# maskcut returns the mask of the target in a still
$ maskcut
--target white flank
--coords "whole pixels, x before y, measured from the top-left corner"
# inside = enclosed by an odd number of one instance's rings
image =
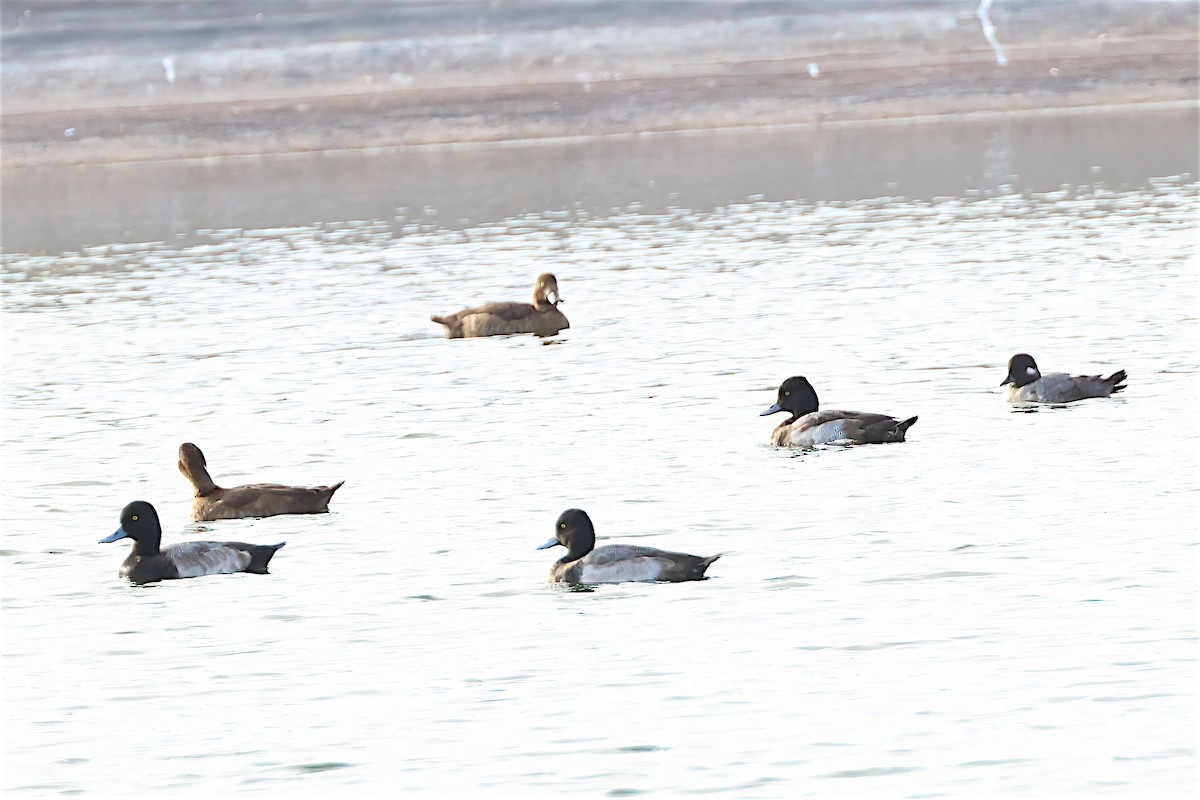
[[[624,560],[600,565],[584,564],[580,572],[580,581],[585,583],[651,582],[659,580],[662,570],[657,560],[651,557],[642,557],[634,559]]]
[[[206,575],[235,573],[244,570],[251,560],[250,553],[215,542],[189,542],[171,547],[168,554],[178,571],[181,578],[197,577]]]
[[[844,420],[836,420],[822,424],[799,433],[792,434],[790,438],[792,446],[803,447],[812,447],[822,444],[826,444],[847,438]]]

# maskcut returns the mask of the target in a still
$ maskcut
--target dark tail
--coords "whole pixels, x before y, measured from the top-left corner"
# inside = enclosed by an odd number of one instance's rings
[[[267,567],[272,558],[278,550],[286,545],[286,541],[273,545],[255,545],[251,551],[251,562],[247,567],[245,571],[251,573],[266,574],[268,571]]]
[[[716,554],[716,555],[700,559],[692,569],[689,577],[693,580],[700,580],[705,578],[705,572],[709,566],[720,558],[724,554]]]
[[[431,320],[436,323],[448,326],[452,323],[444,317],[437,316],[431,316]]]
[[[340,488],[344,485],[345,481],[343,480],[329,487],[328,488],[328,498],[332,498],[333,494]]]
[[[1127,379],[1127,374],[1125,370],[1119,370],[1104,380],[1113,385],[1113,393],[1119,392],[1127,387],[1123,384]]]
[[[915,416],[901,422],[896,426],[896,430],[899,440],[903,440],[908,429],[917,422],[919,416]]]

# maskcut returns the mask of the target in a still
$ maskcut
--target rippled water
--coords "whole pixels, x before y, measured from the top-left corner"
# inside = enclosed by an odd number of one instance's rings
[[[199,245],[116,245],[42,256],[6,255],[4,641],[5,787],[18,796],[68,792],[257,793],[722,794],[729,796],[1185,796],[1195,788],[1196,694],[1196,185],[1178,177],[1133,188],[836,202],[764,201],[664,213],[552,211],[454,230],[382,220],[202,234]],[[544,584],[554,553],[535,551],[566,506],[587,508],[603,538],[724,556],[705,582],[562,592]],[[168,542],[197,537],[289,542],[266,576],[234,575],[132,588],[115,575],[127,547],[97,544],[136,497],[157,504]],[[759,418],[785,376],[807,374],[826,404],[921,418],[904,444],[790,454],[765,444],[777,417]],[[186,439],[202,445],[218,482],[347,480],[327,515],[188,524],[189,488],[175,469],[175,448]],[[537,272],[556,272],[573,328],[551,342],[522,337],[447,342],[428,318],[480,300],[525,298]],[[1131,373],[1126,394],[1032,414],[1011,412],[999,387],[1007,357],[1022,349],[1050,370]]]

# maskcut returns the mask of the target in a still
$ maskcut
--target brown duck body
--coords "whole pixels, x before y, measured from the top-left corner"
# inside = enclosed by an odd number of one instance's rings
[[[448,338],[471,338],[526,333],[531,333],[540,336],[552,336],[570,327],[568,320],[557,307],[560,300],[555,276],[546,272],[537,279],[532,303],[512,302],[499,302],[466,309],[451,315],[430,317],[433,321],[445,326]]]
[[[286,514],[310,514],[326,512],[331,498],[344,481],[330,486],[302,487],[274,484],[250,484],[229,488],[218,487],[212,480],[207,470],[204,455],[195,444],[185,443],[179,449],[179,469],[195,487],[192,515],[193,520],[198,521],[272,516]]]

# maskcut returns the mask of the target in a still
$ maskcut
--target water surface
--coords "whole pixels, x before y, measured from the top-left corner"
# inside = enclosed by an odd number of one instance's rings
[[[1189,796],[1195,785],[1196,191],[1193,178],[1163,171],[1130,185],[813,201],[802,196],[607,213],[567,206],[456,227],[379,217],[279,227],[190,232],[190,243],[113,244],[5,259],[6,528],[4,558],[5,789],[15,797],[68,793],[389,794],[839,796]],[[543,583],[554,553],[534,550],[567,506],[587,508],[603,538],[723,556],[706,582],[562,592]],[[115,528],[121,505],[139,497],[157,504],[168,542],[198,537],[288,542],[267,576],[235,575],[132,588],[115,576],[126,546],[95,544]],[[767,447],[775,386],[792,373],[809,376],[825,404],[920,418],[907,443],[793,454]],[[185,439],[202,445],[217,482],[347,480],[327,515],[192,524],[174,450]],[[540,271],[557,273],[573,328],[556,339],[445,340],[427,317],[485,299],[523,299]],[[1047,370],[1130,371],[1124,395],[1026,415],[1011,412],[998,385],[1008,356],[1024,349]]]

